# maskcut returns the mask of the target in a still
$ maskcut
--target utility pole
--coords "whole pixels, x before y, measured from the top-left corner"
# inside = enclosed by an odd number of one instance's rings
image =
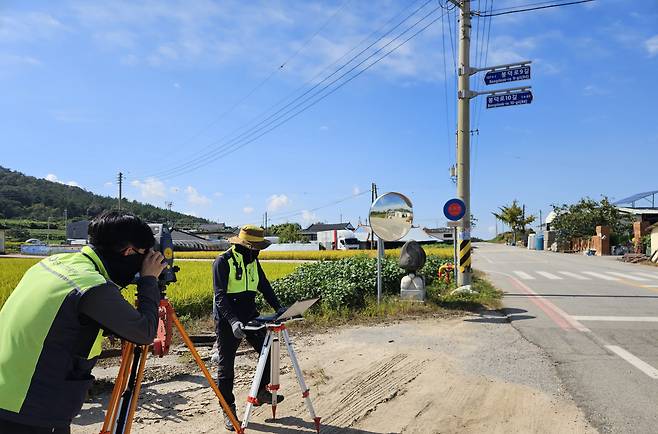
[[[64,215],[64,222],[65,240],[67,237],[67,229],[68,211],[66,207],[64,210],[63,217]]]
[[[471,69],[470,64],[470,45],[471,19],[470,0],[463,0],[459,2],[452,0],[460,9],[459,44],[458,113],[457,138],[457,197],[465,203],[465,214],[461,221],[459,232],[460,265],[458,269],[458,286],[470,285],[472,279],[471,272],[470,225],[471,208],[470,201],[470,101],[471,97],[470,84]]]
[[[119,212],[121,210],[122,194],[123,174],[122,172],[119,172],[118,177],[118,208]]]
[[[173,227],[172,211],[173,203],[172,201],[165,201],[165,205],[168,210],[168,225],[170,228]]]

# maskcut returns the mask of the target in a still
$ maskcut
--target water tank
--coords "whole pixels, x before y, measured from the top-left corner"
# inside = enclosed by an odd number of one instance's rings
[[[536,250],[543,250],[544,248],[544,234],[537,234],[536,237]]]
[[[534,234],[530,234],[528,237],[528,238],[527,248],[530,250],[535,250],[536,248],[536,235]]]

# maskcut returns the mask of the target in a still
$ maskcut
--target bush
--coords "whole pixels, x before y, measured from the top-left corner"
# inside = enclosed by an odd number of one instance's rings
[[[286,305],[290,305],[296,301],[308,298],[321,297],[321,307],[328,310],[355,309],[363,308],[366,303],[366,299],[376,294],[377,280],[377,260],[366,256],[357,256],[334,261],[324,261],[302,265],[292,273],[276,281],[272,284],[281,302]],[[382,291],[384,295],[399,293],[401,279],[405,274],[404,270],[398,267],[396,259],[385,257],[382,264]],[[449,260],[432,255],[427,258],[426,266],[419,273],[425,276],[427,284],[431,284],[437,274],[439,266]]]

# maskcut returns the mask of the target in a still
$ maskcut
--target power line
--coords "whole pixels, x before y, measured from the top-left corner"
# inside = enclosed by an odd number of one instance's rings
[[[516,13],[532,11],[551,8],[573,5],[592,2],[596,0],[581,0],[577,1],[555,4],[550,4],[543,6],[530,7],[526,8],[521,7],[520,9],[516,9],[504,12],[495,12],[484,15],[476,13],[474,15],[482,18],[498,16]]]
[[[426,1],[392,28],[387,31],[338,68],[308,89],[303,93],[292,100],[269,115],[266,113],[287,101],[299,91],[303,90],[306,85],[311,83],[326,71],[347,56],[362,44],[411,7],[413,4],[404,8],[384,25],[372,33],[339,59],[321,71],[290,95],[277,102],[255,118],[218,140],[211,143],[207,148],[213,147],[228,139],[234,134],[244,129],[244,131],[231,139],[229,143],[244,136],[250,134],[261,125],[271,119],[291,105],[308,94],[331,78],[384,38],[393,32],[433,0],[426,0]],[[230,145],[225,143],[216,149],[172,168],[157,172],[148,176],[169,176],[184,168],[191,167],[205,160],[210,156],[226,149]]]
[[[306,103],[324,92],[341,79],[373,57],[402,36],[417,26],[440,8],[436,8],[427,14],[400,34],[343,74],[293,107],[261,127],[248,132],[244,133],[230,141],[221,148],[204,157],[203,160],[191,167],[173,174],[162,177],[161,179],[169,179],[197,169],[229,154],[245,146],[287,122],[313,106],[345,85],[379,62],[441,18],[436,18],[412,35],[361,70],[305,106]],[[272,114],[268,119],[274,117]]]
[[[278,66],[274,69],[245,95],[233,104],[226,110],[195,132],[187,139],[179,144],[178,148],[187,145],[208,129],[216,125],[224,119],[247,100],[262,87],[275,75],[284,69],[288,63],[307,47],[314,38],[327,27],[330,22],[338,15],[351,0],[345,0],[330,16],[317,31],[312,34],[298,49]],[[211,147],[211,144],[203,149]]]

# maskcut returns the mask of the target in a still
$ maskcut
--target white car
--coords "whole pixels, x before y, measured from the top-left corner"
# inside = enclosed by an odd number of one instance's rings
[[[37,245],[45,245],[47,244],[38,239],[32,239],[34,238],[26,240],[24,244]]]

